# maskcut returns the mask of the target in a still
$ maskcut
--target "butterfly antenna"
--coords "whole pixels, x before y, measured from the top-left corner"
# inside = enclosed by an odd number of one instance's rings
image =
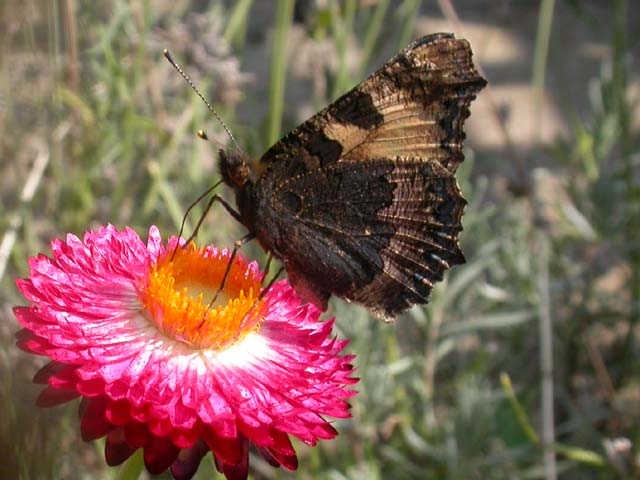
[[[187,83],[196,93],[219,122],[229,137],[237,151],[242,154],[244,153],[237,142],[230,130],[216,111],[194,84],[186,73],[182,69],[173,58],[168,49],[164,49],[163,54],[170,64],[174,67]]]

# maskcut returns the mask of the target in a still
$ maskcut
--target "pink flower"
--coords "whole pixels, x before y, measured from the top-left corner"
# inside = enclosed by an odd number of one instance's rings
[[[311,446],[338,433],[322,416],[349,417],[347,399],[356,393],[346,387],[353,383],[352,355],[339,355],[347,342],[330,338],[333,321],[318,322],[319,312],[313,305],[303,305],[285,280],[277,283],[258,301],[262,277],[256,264],[236,258],[225,286],[214,305],[209,305],[220,283],[231,254],[209,247],[200,250],[192,244],[175,250],[178,239],[172,237],[165,248],[156,227],[151,227],[147,246],[131,228],[121,231],[109,226],[85,234],[83,241],[72,235],[52,243],[52,259],[43,255],[30,259],[30,276],[16,284],[32,305],[13,309],[24,329],[17,333],[18,345],[25,351],[50,357],[51,361],[35,375],[34,382],[47,385],[37,400],[39,406],[53,406],[81,396],[81,434],[86,441],[107,435],[105,453],[108,465],[122,464],[137,448],[142,448],[146,468],[155,475],[169,468],[176,479],[191,479],[205,453],[212,451],[218,469],[229,479],[247,478],[250,442],[273,465],[296,470],[298,460],[288,435],[293,435]]]

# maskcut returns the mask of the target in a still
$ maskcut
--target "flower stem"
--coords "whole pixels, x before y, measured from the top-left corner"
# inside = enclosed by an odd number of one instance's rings
[[[131,457],[122,464],[116,477],[116,480],[136,480],[139,478],[144,466],[143,455],[143,449],[138,449]]]

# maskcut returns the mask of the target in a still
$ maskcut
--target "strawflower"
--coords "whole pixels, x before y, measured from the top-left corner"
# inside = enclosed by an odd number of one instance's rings
[[[347,387],[354,383],[352,356],[340,354],[347,342],[330,338],[333,321],[318,322],[319,312],[313,305],[302,305],[287,281],[278,282],[259,300],[262,277],[257,265],[236,257],[225,286],[211,306],[231,254],[209,247],[200,249],[192,244],[175,248],[180,240],[172,237],[164,246],[157,228],[151,227],[147,244],[130,228],[119,231],[111,225],[86,233],[82,240],[72,235],[52,243],[52,257],[30,258],[30,278],[17,281],[18,287],[32,305],[13,309],[24,329],[17,334],[19,348],[52,359],[35,375],[34,382],[46,384],[36,403],[47,408],[81,396],[80,410],[82,438],[91,440],[106,436],[105,455],[108,465],[119,465],[141,447],[146,469],[155,475],[169,469],[176,479],[192,478],[205,454],[212,451],[217,469],[229,479],[247,478],[250,444],[272,465],[296,470],[298,460],[289,438],[293,435],[311,446],[338,433],[322,416],[349,417],[347,399],[355,394]]]

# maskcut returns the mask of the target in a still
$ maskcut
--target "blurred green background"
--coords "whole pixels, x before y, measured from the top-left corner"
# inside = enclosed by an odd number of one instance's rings
[[[351,339],[349,351],[358,355],[359,394],[353,402],[353,419],[336,422],[340,436],[313,449],[297,443],[301,466],[296,473],[282,472],[252,457],[252,476],[257,479],[597,479],[640,478],[640,60],[640,15],[638,1],[525,0],[343,0],[271,1],[159,0],[26,0],[0,2],[0,304],[0,477],[28,479],[116,479],[120,472],[105,466],[100,442],[85,444],[80,439],[76,404],[41,411],[33,405],[40,388],[31,384],[31,376],[44,361],[17,351],[12,335],[19,329],[10,307],[25,303],[15,288],[15,278],[28,275],[27,256],[49,251],[48,242],[69,232],[77,234],[106,223],[132,226],[145,238],[149,225],[157,224],[165,236],[177,232],[186,206],[217,179],[215,146],[195,138],[200,127],[219,145],[229,142],[220,126],[161,55],[166,46],[219,111],[245,150],[257,158],[278,137],[353,86],[418,35],[448,30],[468,39],[490,84],[473,104],[467,127],[466,160],[457,176],[468,205],[461,242],[469,263],[453,268],[426,308],[414,308],[391,326],[375,322],[363,309],[333,300],[329,314],[337,316],[339,333]],[[228,247],[244,232],[221,207],[213,209],[198,239]],[[212,478],[214,469],[208,456],[196,478]],[[264,261],[264,254],[253,244],[244,253]],[[192,229],[197,210],[186,227]]]

